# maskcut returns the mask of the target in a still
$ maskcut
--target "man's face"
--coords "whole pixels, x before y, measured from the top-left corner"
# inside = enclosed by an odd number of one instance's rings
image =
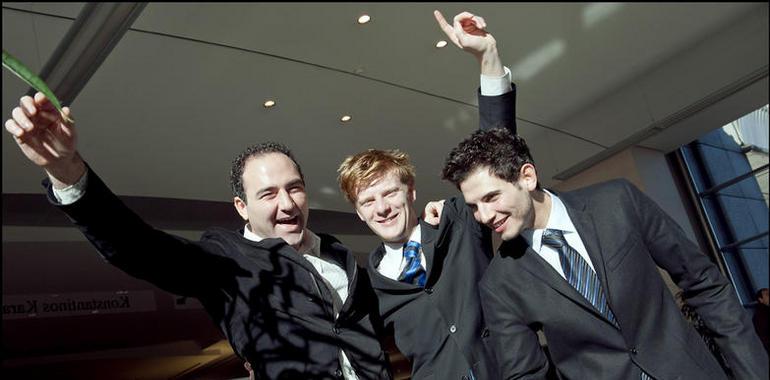
[[[768,290],[763,290],[758,301],[763,304],[766,305],[770,306],[770,291]]]
[[[267,153],[248,160],[244,166],[243,177],[243,185],[246,202],[235,196],[234,201],[235,207],[244,220],[248,220],[251,231],[263,238],[282,238],[290,245],[298,249],[301,245],[305,236],[304,232],[308,217],[308,208],[304,183],[292,160],[282,153]]]
[[[533,200],[529,192],[535,190],[536,178],[533,185],[531,178],[520,175],[519,180],[513,183],[503,180],[491,173],[487,167],[481,167],[472,172],[459,186],[466,202],[473,211],[474,218],[480,223],[485,225],[501,236],[502,240],[511,240],[520,234],[523,229],[532,228],[535,216]]]
[[[365,222],[373,232],[386,242],[401,243],[406,242],[412,230],[417,225],[417,218],[415,214],[413,204],[416,197],[415,189],[410,189],[408,185],[403,183],[395,173],[391,171],[373,182],[367,187],[358,192],[355,204],[356,211],[361,220]]]

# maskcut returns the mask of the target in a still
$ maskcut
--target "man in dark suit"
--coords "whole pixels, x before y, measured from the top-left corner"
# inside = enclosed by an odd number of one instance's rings
[[[371,149],[348,157],[338,168],[340,187],[360,217],[383,242],[370,255],[367,269],[378,299],[384,323],[393,330],[396,346],[412,363],[412,379],[498,379],[497,370],[492,353],[485,341],[487,336],[481,313],[477,284],[488,264],[492,252],[490,232],[477,224],[461,198],[452,198],[445,201],[440,221],[437,227],[418,219],[414,204],[416,197],[414,169],[405,154],[396,150],[388,151]],[[454,43],[476,56],[481,66],[481,86],[479,96],[480,128],[505,125],[515,130],[515,92],[511,83],[510,71],[504,68],[497,53],[494,37],[484,32],[484,19],[466,12],[456,15],[453,27],[448,25],[438,10],[435,15],[442,28]]]
[[[543,378],[550,363],[538,343],[536,330],[543,330],[554,364],[563,377],[570,379],[724,379],[728,377],[711,354],[696,331],[684,319],[655,266],[665,269],[684,292],[686,302],[694,307],[712,331],[735,377],[741,379],[768,378],[768,360],[732,287],[702,252],[688,240],[680,227],[650,199],[625,180],[617,180],[559,194],[540,188],[534,163],[524,140],[504,128],[475,132],[450,153],[442,175],[460,189],[476,220],[492,229],[504,240],[480,283],[480,298],[503,379],[524,379]]]
[[[5,125],[27,158],[45,170],[48,176],[45,184],[50,200],[66,214],[109,262],[135,277],[144,279],[169,292],[198,299],[229,341],[236,353],[251,364],[255,377],[261,379],[390,379],[390,375],[376,330],[380,325],[374,296],[365,271],[358,268],[351,252],[331,236],[315,234],[306,228],[309,211],[301,168],[288,149],[279,144],[265,143],[250,147],[234,160],[231,173],[234,206],[246,224],[240,232],[213,228],[205,233],[200,241],[191,241],[164,233],[148,225],[122,203],[87,165],[76,150],[74,126],[64,123],[59,113],[42,94],[23,97]]]

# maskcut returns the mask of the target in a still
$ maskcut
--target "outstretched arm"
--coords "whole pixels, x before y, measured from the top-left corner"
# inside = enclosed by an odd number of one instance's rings
[[[76,132],[74,126],[64,122],[59,113],[42,93],[37,93],[34,98],[27,96],[21,98],[19,105],[12,112],[12,117],[4,125],[28,160],[48,173],[48,199],[63,211],[108,261],[135,277],[145,279],[166,290],[177,294],[193,296],[199,295],[211,277],[212,268],[223,268],[225,263],[200,245],[165,233],[147,224],[120,201],[94,173],[88,170],[86,164],[76,150]],[[55,189],[82,186],[77,196],[69,202],[62,202]],[[64,106],[63,112],[69,116],[70,109]]]
[[[517,133],[515,106],[516,91],[511,82],[511,71],[504,67],[498,53],[496,41],[492,35],[486,31],[487,24],[483,18],[468,12],[463,12],[455,16],[452,25],[448,23],[440,12],[436,10],[434,15],[441,29],[454,44],[464,51],[468,52],[474,56],[480,64],[481,78],[481,86],[478,94],[479,102],[480,129],[507,128],[513,133]]]

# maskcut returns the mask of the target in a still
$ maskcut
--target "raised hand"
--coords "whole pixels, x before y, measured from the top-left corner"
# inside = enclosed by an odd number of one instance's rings
[[[453,21],[453,25],[449,25],[439,10],[435,10],[434,15],[440,27],[451,41],[462,50],[468,51],[479,58],[488,50],[495,47],[496,42],[493,36],[485,30],[487,26],[483,18],[468,12],[463,12],[455,16]]]
[[[34,98],[27,96],[22,97],[18,106],[12,110],[12,118],[6,121],[5,128],[11,134],[25,156],[36,165],[44,169],[52,179],[56,187],[63,187],[76,182],[85,171],[85,165],[76,150],[76,142],[77,138],[74,125],[70,125],[63,121],[59,112],[42,93],[38,92]],[[68,107],[64,107],[63,111],[69,118],[70,112]]]

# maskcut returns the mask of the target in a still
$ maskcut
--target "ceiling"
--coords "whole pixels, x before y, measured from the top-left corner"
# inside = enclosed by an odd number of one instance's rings
[[[518,89],[517,110],[519,131],[532,148],[543,184],[552,186],[618,151],[636,145],[666,153],[768,102],[768,3],[416,3],[258,3],[208,4],[149,3],[71,105],[78,126],[80,153],[116,193],[152,211],[147,202],[173,199],[219,216],[230,211],[228,177],[231,159],[246,146],[266,140],[280,141],[293,149],[307,178],[313,228],[335,232],[360,255],[368,251],[373,241],[338,191],[335,168],[348,155],[369,148],[399,148],[409,153],[417,169],[418,202],[457,194],[438,174],[448,151],[478,126],[476,93],[480,72],[474,58],[451,45],[438,50],[434,43],[445,38],[431,15],[438,8],[448,18],[466,9],[485,17],[505,65],[511,68]],[[42,172],[26,162],[8,134],[3,132],[3,295],[155,289],[104,265],[56,212],[31,206],[40,201]],[[194,311],[161,311],[112,316],[113,320],[75,317],[7,321],[3,328],[3,346],[15,355],[14,368],[24,368],[24,360],[43,357],[51,363],[69,363],[63,353],[80,351],[82,363],[110,355],[93,347],[125,350],[111,357],[150,360],[129,349],[143,346],[179,356],[202,352],[217,339],[202,327],[192,350],[185,349],[191,328],[175,323],[174,313],[185,313],[185,320],[206,320]],[[39,72],[81,10],[83,3],[2,3],[3,48]],[[2,108],[4,121],[27,87],[4,69]],[[82,338],[90,325],[108,329],[114,322],[149,328],[150,333],[101,334],[101,339]],[[162,225],[186,235],[202,230],[206,212],[181,218],[195,223]],[[43,323],[64,326],[45,338],[26,341],[27,331],[39,331]],[[373,20],[361,26],[355,20],[366,12]],[[162,339],[146,340],[158,330],[169,332]],[[278,104],[267,110],[262,103],[273,98]],[[125,368],[140,366],[137,362],[124,361]],[[353,116],[348,124],[339,121],[345,114]],[[160,214],[149,221],[166,223]]]

